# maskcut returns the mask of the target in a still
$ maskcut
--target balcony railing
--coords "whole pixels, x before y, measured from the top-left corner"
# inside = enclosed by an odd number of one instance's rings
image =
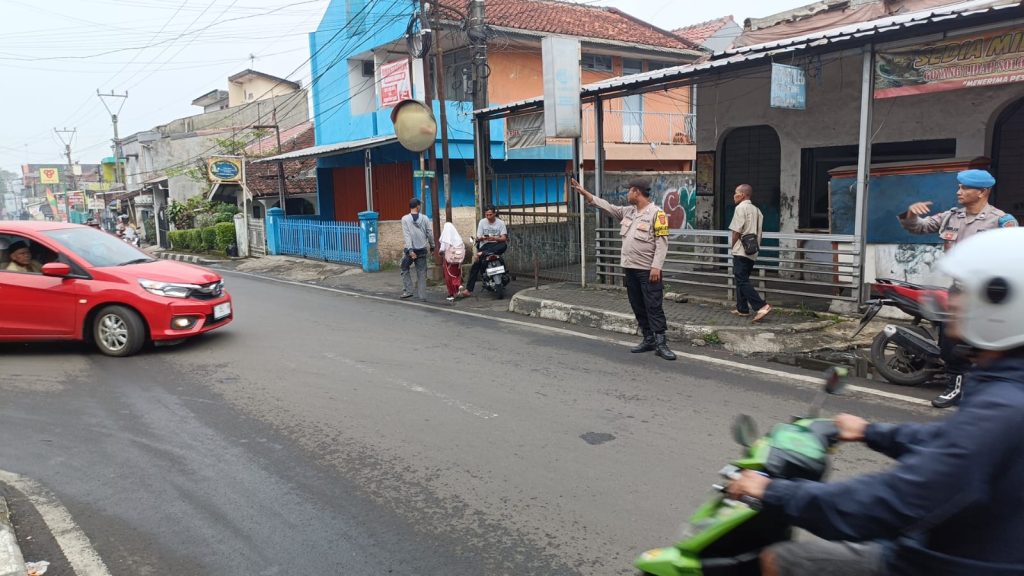
[[[694,114],[667,112],[651,112],[643,111],[637,112],[621,110],[604,110],[604,142],[609,143],[648,144],[670,145],[691,144],[696,143],[696,118]],[[583,110],[583,138],[585,143],[594,143],[596,135],[594,108]]]

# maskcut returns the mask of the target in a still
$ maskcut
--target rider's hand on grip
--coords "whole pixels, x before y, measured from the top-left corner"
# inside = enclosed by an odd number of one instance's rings
[[[864,441],[868,421],[860,417],[844,413],[836,416],[834,419],[835,424],[839,431],[839,440],[849,442],[857,442]]]

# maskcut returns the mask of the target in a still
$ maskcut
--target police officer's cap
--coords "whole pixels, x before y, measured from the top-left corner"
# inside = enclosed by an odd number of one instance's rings
[[[992,188],[996,182],[995,178],[986,170],[974,169],[959,172],[957,175],[958,182],[964,186],[971,188],[981,189]]]
[[[633,178],[628,183],[629,188],[636,188],[642,193],[646,196],[650,196],[651,182],[648,178]]]

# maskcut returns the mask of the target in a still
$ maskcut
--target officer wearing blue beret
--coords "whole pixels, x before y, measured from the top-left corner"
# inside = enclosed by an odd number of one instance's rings
[[[958,184],[957,199],[960,206],[938,214],[930,214],[932,201],[913,203],[905,213],[898,215],[901,225],[912,234],[939,234],[947,250],[958,243],[980,232],[1002,228],[1014,227],[1019,225],[1014,217],[988,204],[991,191],[997,180],[986,170],[972,169],[959,172],[957,176]],[[940,409],[958,404],[961,398],[963,373],[969,368],[970,363],[954,354],[954,343],[943,335],[940,327],[940,344],[945,362],[948,380],[946,390],[931,403]]]

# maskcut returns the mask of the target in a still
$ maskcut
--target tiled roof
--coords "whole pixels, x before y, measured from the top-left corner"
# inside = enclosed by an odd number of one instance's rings
[[[734,19],[731,15],[674,30],[673,33],[695,44],[701,44],[720,30],[724,26]]]
[[[614,8],[580,4],[559,0],[488,0],[486,7],[486,18],[489,25],[498,27],[632,43],[647,46],[684,50],[694,50],[697,46],[671,33]],[[438,0],[441,6],[460,15],[465,12],[468,3],[464,0]]]
[[[317,161],[314,157],[300,160],[290,160],[283,162],[285,178],[285,195],[290,196],[301,194],[315,194],[317,190],[317,182],[315,176]],[[277,182],[277,163],[254,163],[251,159],[246,166],[247,185],[255,198],[272,197],[278,195]],[[315,133],[312,122],[305,122],[281,132],[282,152],[292,152],[310,147],[315,144]],[[271,135],[251,145],[246,150],[247,154],[255,155],[276,152],[276,134]]]
[[[247,156],[261,156],[273,153],[278,153],[277,148],[277,136],[271,128],[267,136],[249,145],[244,149]],[[284,130],[282,130],[280,135],[282,146],[282,152],[286,151],[290,151],[295,148],[287,146],[291,141],[301,137],[314,128],[312,121],[307,121]]]

